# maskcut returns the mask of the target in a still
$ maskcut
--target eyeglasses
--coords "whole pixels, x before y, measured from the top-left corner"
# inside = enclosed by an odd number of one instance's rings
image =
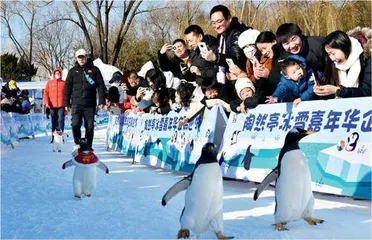
[[[211,24],[212,26],[216,26],[216,24],[220,24],[224,22],[226,20],[224,19],[218,19],[220,20],[212,21]]]

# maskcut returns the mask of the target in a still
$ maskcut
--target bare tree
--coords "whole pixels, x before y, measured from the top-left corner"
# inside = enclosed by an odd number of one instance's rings
[[[98,57],[102,58],[103,62],[108,63],[109,61],[109,50],[108,46],[110,41],[109,38],[115,39],[112,51],[111,65],[115,65],[122,47],[124,39],[132,23],[135,16],[148,11],[149,10],[139,10],[140,5],[142,4],[143,0],[117,1],[116,5],[114,4],[115,0],[109,0],[81,1],[71,0],[71,2],[77,15],[78,19],[74,19],[73,17],[60,17],[49,21],[49,25],[61,21],[70,21],[77,25],[83,32],[91,53],[93,57],[99,56]],[[113,9],[119,10],[121,15],[118,30],[119,31],[115,31],[116,36],[112,36],[110,33],[110,18]],[[96,45],[95,42],[98,38],[98,42]],[[102,14],[104,14],[104,18],[103,20]]]
[[[1,1],[1,21],[6,27],[8,31],[8,35],[11,40],[14,44],[19,55],[23,58],[27,59],[29,70],[28,72],[31,72],[32,66],[33,54],[34,38],[34,34],[37,30],[37,17],[38,11],[51,3],[51,1],[40,1],[42,2],[30,1],[25,2],[23,1],[17,1],[9,2]],[[28,34],[28,47],[17,38],[13,31],[15,24],[21,22],[27,30]],[[27,76],[28,80],[31,80],[31,75]],[[13,21],[14,18],[17,21]]]
[[[153,6],[149,6],[150,12],[146,15],[149,16],[145,18],[140,22],[142,23],[140,27],[142,31],[142,34],[146,35],[150,41],[154,43],[154,45],[163,45],[164,43],[169,42],[173,39],[172,32],[174,32],[174,22],[170,21],[173,17],[172,11],[176,10],[168,4],[164,7],[168,9],[167,11],[161,10],[152,10],[157,8]],[[141,33],[136,32],[140,35]]]
[[[46,27],[42,31],[38,31],[35,35],[35,42],[34,46],[35,52],[34,54],[35,62],[47,70],[50,75],[54,67],[65,67],[65,63],[70,61],[70,54],[72,51],[74,40],[75,30],[65,23],[60,22]]]
[[[186,2],[174,2],[172,14],[173,16],[172,23],[176,18],[177,26],[177,36],[179,37],[183,36],[184,29],[195,22],[200,10],[201,6],[203,2],[201,1],[184,1]]]

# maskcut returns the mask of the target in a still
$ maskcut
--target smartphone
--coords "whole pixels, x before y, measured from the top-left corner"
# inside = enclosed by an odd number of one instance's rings
[[[235,64],[231,58],[226,58],[226,61],[229,67],[230,68],[234,66],[235,66]]]
[[[319,81],[318,74],[315,72],[312,73],[312,78],[314,78],[314,82],[316,86],[321,86],[319,83]]]
[[[180,62],[180,66],[183,68],[187,68],[188,67],[186,63],[182,62]]]
[[[259,66],[260,64],[260,63],[256,57],[254,56],[253,55],[253,60],[255,63],[255,64]]]
[[[201,42],[199,43],[198,44],[199,50],[202,52],[207,51],[208,51],[208,50],[207,46],[205,42]]]

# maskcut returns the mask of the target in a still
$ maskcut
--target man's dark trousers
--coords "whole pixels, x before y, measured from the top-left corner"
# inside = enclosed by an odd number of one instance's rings
[[[82,121],[84,118],[85,130],[85,138],[87,139],[89,148],[93,146],[92,145],[94,134],[94,125],[95,107],[85,107],[81,105],[73,105],[71,109],[71,117],[72,115],[71,123],[74,140],[75,144],[79,144],[79,141],[81,137],[81,129]]]

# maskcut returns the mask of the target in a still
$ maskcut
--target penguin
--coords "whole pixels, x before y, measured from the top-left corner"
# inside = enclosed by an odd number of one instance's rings
[[[359,139],[359,134],[357,132],[353,132],[348,139],[347,146],[346,144],[345,150],[349,152],[354,151],[357,145],[357,143]]]
[[[53,132],[53,139],[54,147],[53,152],[61,152],[63,145],[64,141],[63,136],[63,132],[61,130],[57,129]]]
[[[250,168],[250,166],[252,158],[253,157],[256,155],[254,154],[250,151],[251,147],[251,145],[249,145],[246,151],[243,161],[244,165],[243,164],[244,168],[244,169],[249,170]]]
[[[287,133],[284,144],[279,154],[278,164],[266,177],[258,186],[254,194],[253,200],[257,200],[260,194],[271,181],[276,181],[275,188],[275,221],[276,229],[280,231],[288,230],[285,226],[286,223],[303,219],[310,225],[314,225],[325,222],[324,220],[313,218],[312,213],[314,202],[314,198],[311,183],[311,177],[306,158],[299,147],[299,141],[306,136],[313,133],[311,131],[307,131],[299,128],[294,128]]]
[[[91,197],[92,193],[96,187],[96,169],[97,167],[102,170],[107,174],[109,173],[108,167],[103,163],[99,161],[97,157],[93,152],[93,151],[88,145],[87,139],[83,138],[79,139],[80,147],[78,150],[78,155],[72,159],[66,162],[62,166],[62,170],[75,165],[75,169],[73,177],[73,186],[74,194],[75,198],[80,199],[83,194],[87,197]]]
[[[177,235],[178,238],[190,238],[190,230],[199,233],[205,232],[207,230],[212,230],[218,239],[230,239],[234,237],[227,237],[222,234],[223,228],[223,208],[222,210],[223,192],[222,175],[217,158],[217,148],[215,144],[211,143],[208,143],[203,146],[201,155],[196,163],[193,171],[191,174],[175,184],[166,192],[162,199],[162,205],[165,206],[169,200],[182,191],[187,189],[185,196],[185,205],[180,218],[181,229],[179,231]]]
[[[237,143],[237,139],[239,134],[241,131],[235,130],[232,135],[230,143],[230,145],[233,145]]]
[[[222,163],[226,162],[225,161],[224,158],[225,152],[222,152],[219,160],[219,164],[221,167]]]
[[[157,148],[161,150],[163,150],[163,146],[161,140],[158,138],[157,137],[156,144],[156,148]]]

